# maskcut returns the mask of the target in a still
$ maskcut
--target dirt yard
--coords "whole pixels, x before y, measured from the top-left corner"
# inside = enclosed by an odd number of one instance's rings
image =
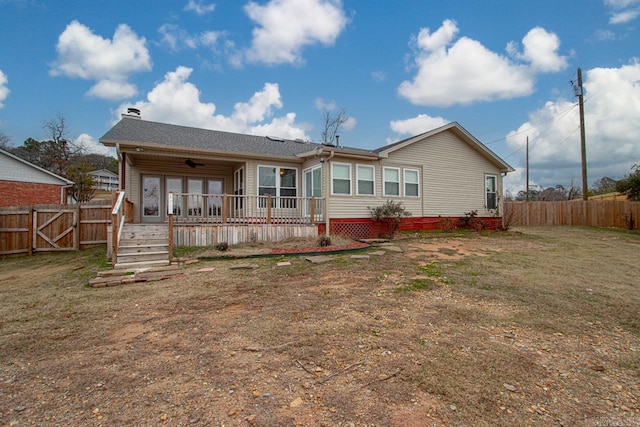
[[[386,252],[366,259],[344,252],[328,263],[314,264],[299,256],[203,261],[185,267],[186,276],[163,281],[95,289],[85,286],[106,265],[103,249],[0,260],[0,425],[118,426],[123,425],[306,426],[640,426],[640,233],[580,228],[524,228],[506,233],[416,234],[393,241],[403,252],[383,247],[356,253]]]

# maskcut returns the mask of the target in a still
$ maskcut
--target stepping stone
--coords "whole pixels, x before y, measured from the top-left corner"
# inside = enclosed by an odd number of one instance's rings
[[[369,252],[368,255],[373,256],[382,256],[386,254],[386,252],[384,251],[377,251],[373,252]]]
[[[400,253],[404,252],[403,251],[400,247],[396,246],[384,246],[384,249],[388,251]]]
[[[359,239],[358,241],[365,243],[372,244],[384,244],[389,242],[389,240],[388,239],[376,238],[373,238],[369,239]]]
[[[206,268],[201,268],[197,270],[198,273],[202,273],[211,272],[215,270],[215,267],[210,267]]]
[[[315,264],[320,264],[330,262],[334,260],[336,258],[329,256],[324,255],[320,255],[318,256],[314,256],[306,257],[305,259]]]
[[[277,265],[278,267],[291,266],[291,262],[278,262]]]
[[[230,270],[244,270],[257,269],[258,267],[258,265],[252,264],[242,264],[238,265],[229,267]]]
[[[366,259],[366,260],[370,259],[370,256],[368,255],[353,255],[352,254],[351,259]]]

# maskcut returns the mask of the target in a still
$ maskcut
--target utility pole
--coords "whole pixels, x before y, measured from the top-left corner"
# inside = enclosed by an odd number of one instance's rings
[[[578,96],[579,103],[580,125],[581,147],[582,171],[582,185],[583,199],[584,201],[588,200],[587,168],[586,159],[586,146],[585,133],[584,110],[584,94],[581,68],[577,68],[578,85],[574,89],[575,95]]]
[[[529,138],[527,134],[526,141],[526,200],[528,203],[529,199]]]

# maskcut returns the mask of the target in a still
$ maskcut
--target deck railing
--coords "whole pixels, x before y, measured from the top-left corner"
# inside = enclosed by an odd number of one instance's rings
[[[259,196],[181,193],[171,193],[169,198],[168,209],[175,223],[266,224],[311,224],[324,221],[324,198],[316,197],[278,197],[269,195]]]

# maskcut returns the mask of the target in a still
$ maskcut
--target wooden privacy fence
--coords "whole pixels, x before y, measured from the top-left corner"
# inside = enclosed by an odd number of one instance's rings
[[[636,229],[640,228],[640,202],[604,200],[591,200],[587,201],[577,200],[575,201],[562,201],[504,202],[504,209],[503,218],[514,226],[533,226],[556,225],[631,228]]]
[[[103,201],[98,201],[77,205],[37,205],[33,206],[0,208],[0,255],[26,254],[30,255],[34,252],[61,251],[77,250],[85,247],[107,243],[107,226],[111,221],[111,206]]]

